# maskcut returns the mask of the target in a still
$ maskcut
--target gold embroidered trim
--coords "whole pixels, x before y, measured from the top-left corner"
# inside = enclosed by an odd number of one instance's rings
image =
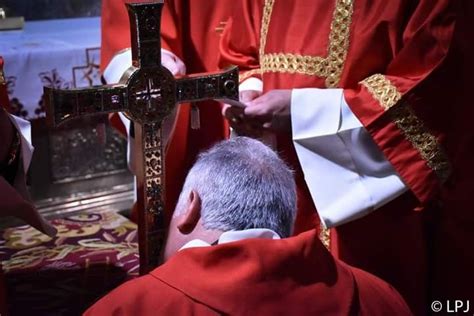
[[[451,171],[451,166],[445,153],[439,144],[435,136],[431,134],[422,121],[416,115],[406,102],[401,102],[400,104],[390,109],[388,112],[393,121],[411,143],[428,165],[443,183],[448,178]]]
[[[327,60],[321,57],[317,57],[280,53],[278,54],[265,54],[261,60],[261,68],[266,72],[279,72],[294,73],[327,77],[328,71],[328,65]]]
[[[273,8],[273,7],[275,0],[266,0],[264,6],[262,18],[262,22],[260,36],[260,47],[259,52],[260,60],[261,60],[264,53],[268,31],[270,21]]]
[[[296,73],[305,75],[318,76],[326,78],[325,83],[326,87],[336,87],[339,83],[347,54],[349,43],[350,26],[352,21],[353,5],[353,0],[337,0],[330,31],[328,53],[327,57],[313,56],[283,53],[264,54],[269,25],[272,11],[275,0],[266,0],[263,12],[260,43],[260,61],[262,72],[271,72]]]
[[[359,82],[365,86],[372,95],[380,104],[385,110],[387,110],[396,104],[401,98],[401,93],[397,89],[384,75],[379,74],[375,74]]]
[[[239,74],[239,82],[242,82],[255,74],[261,74],[261,70],[259,67],[258,69],[254,69],[249,71],[243,72]]]
[[[330,240],[331,242],[330,233],[330,229],[325,227],[322,223],[320,226],[320,228],[319,239],[326,248],[326,249],[330,250]]]
[[[451,168],[446,155],[433,134],[431,134],[422,121],[416,115],[407,102],[400,102],[402,95],[394,84],[382,74],[375,74],[359,82],[366,87],[371,94],[379,103],[384,110],[388,113],[395,124],[418,152],[441,181],[445,181],[449,176]]]
[[[352,21],[353,5],[353,0],[338,0],[336,4],[336,8],[333,15],[333,19],[331,25],[331,30],[329,38],[329,44],[327,61],[328,63],[328,76],[326,79],[326,87],[335,87],[339,83],[349,46],[350,25]]]

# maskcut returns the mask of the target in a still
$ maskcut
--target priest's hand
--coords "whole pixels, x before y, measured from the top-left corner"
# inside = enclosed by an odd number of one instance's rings
[[[230,125],[235,132],[239,135],[243,136],[247,136],[257,138],[262,135],[262,125],[259,121],[255,120],[245,117],[244,111],[247,103],[261,96],[261,92],[254,90],[247,90],[239,92],[239,96],[240,106],[234,105],[224,104],[222,111],[223,116],[228,120]]]
[[[291,133],[291,118],[290,114],[291,102],[291,90],[279,89],[272,90],[246,103],[246,106],[244,110],[244,120],[249,121],[255,121],[260,123],[262,129],[267,129],[276,132],[280,132]]]

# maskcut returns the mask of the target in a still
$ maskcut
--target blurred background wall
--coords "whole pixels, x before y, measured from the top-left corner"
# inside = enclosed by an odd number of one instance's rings
[[[60,19],[65,18],[83,17],[100,16],[101,0],[0,0],[0,7],[5,9],[7,16],[24,16],[26,20]]]

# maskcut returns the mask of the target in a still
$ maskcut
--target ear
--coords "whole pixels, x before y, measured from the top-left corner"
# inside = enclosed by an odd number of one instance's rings
[[[177,225],[178,230],[183,234],[188,234],[192,232],[195,228],[201,217],[201,200],[199,195],[194,189],[190,193],[188,200],[187,207],[186,211],[182,218]]]

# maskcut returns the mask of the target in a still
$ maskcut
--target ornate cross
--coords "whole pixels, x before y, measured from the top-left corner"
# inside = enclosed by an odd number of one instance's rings
[[[127,4],[131,26],[132,50],[132,66],[123,76],[118,84],[114,85],[95,86],[90,88],[65,90],[44,87],[48,121],[54,127],[66,121],[87,115],[91,115],[121,111],[126,112],[135,123],[135,140],[141,151],[137,152],[137,161],[141,161],[137,167],[137,189],[139,216],[139,235],[140,273],[144,274],[159,265],[166,232],[164,217],[164,156],[161,126],[165,117],[171,113],[176,104],[180,103],[210,99],[218,99],[231,102],[238,99],[238,69],[234,67],[221,73],[197,75],[175,79],[171,73],[161,65],[160,24],[163,0],[150,3]]]

